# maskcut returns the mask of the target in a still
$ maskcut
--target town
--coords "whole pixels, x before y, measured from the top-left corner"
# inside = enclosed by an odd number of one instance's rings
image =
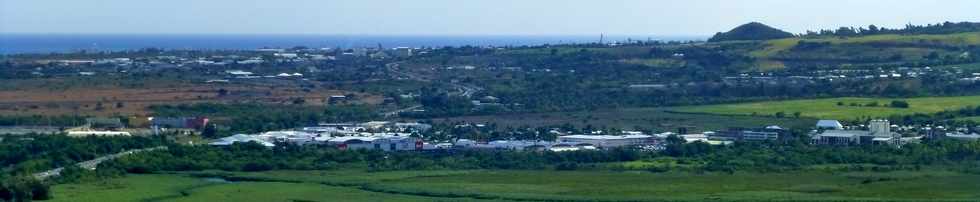
[[[254,134],[237,134],[203,142],[188,142],[188,144],[205,144],[213,146],[227,146],[239,143],[253,143],[269,147],[281,144],[306,145],[328,145],[342,150],[371,149],[394,152],[457,149],[549,150],[554,152],[605,149],[627,147],[655,151],[664,149],[668,138],[679,138],[688,143],[704,143],[714,145],[725,145],[740,141],[785,141],[791,138],[810,138],[809,143],[820,145],[857,145],[868,144],[898,146],[920,142],[924,138],[980,141],[979,127],[951,127],[940,125],[902,126],[890,124],[888,120],[876,119],[864,124],[846,126],[836,120],[818,120],[806,136],[794,136],[791,131],[776,125],[763,126],[755,128],[741,128],[733,127],[725,130],[690,133],[684,128],[679,128],[675,131],[613,131],[595,130],[577,134],[573,131],[563,131],[559,128],[551,128],[547,132],[552,139],[539,138],[531,139],[486,139],[474,140],[450,136],[444,139],[425,138],[425,134],[451,133],[443,128],[435,132],[431,124],[381,121],[372,121],[360,123],[320,123],[316,125],[288,130],[267,131]],[[199,136],[209,130],[209,119],[204,117],[145,117],[145,120],[128,119],[128,124],[117,118],[88,118],[83,126],[64,129],[40,126],[17,126],[0,128],[0,133],[12,135],[46,134],[50,135],[63,134],[72,137],[81,138],[91,136],[159,136],[164,135]],[[460,124],[452,128],[471,127],[485,127],[485,124]],[[533,137],[546,137],[536,133]]]
[[[0,41],[51,43],[68,47],[53,51],[0,51],[0,189],[0,201],[671,201],[975,201],[980,179],[980,34],[980,23],[954,22],[887,28],[876,25],[790,32],[758,22],[749,22],[709,37],[614,36],[602,32],[580,36],[456,36],[264,35],[14,35],[10,41],[0,32]],[[103,40],[134,43],[121,49]],[[293,18],[268,18],[281,24]],[[399,9],[365,13],[385,14]]]

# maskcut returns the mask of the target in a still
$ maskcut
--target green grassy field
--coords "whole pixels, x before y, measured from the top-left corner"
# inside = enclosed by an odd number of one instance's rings
[[[135,201],[172,196],[179,196],[181,190],[210,184],[206,181],[195,178],[171,175],[131,175],[126,177],[101,181],[78,184],[66,184],[54,186],[52,190],[54,194],[54,199],[49,201],[56,202],[64,201],[83,202],[120,201]]]
[[[806,40],[812,42],[829,42],[833,44],[855,44],[880,42],[903,43],[933,43],[959,45],[976,45],[980,44],[980,33],[973,32],[971,33],[963,33],[939,35],[898,35],[892,34],[842,38],[832,37],[826,37]],[[749,55],[758,58],[768,58],[780,52],[789,50],[797,44],[802,39],[798,38],[789,38],[785,39],[770,40],[765,42],[765,48],[751,52]]]
[[[516,127],[529,126],[533,127],[556,126],[568,123],[580,128],[585,126],[617,128],[624,129],[643,129],[665,131],[672,131],[679,127],[691,127],[691,132],[727,129],[729,127],[762,127],[770,125],[778,125],[789,128],[798,127],[808,127],[816,122],[816,120],[807,118],[800,119],[790,118],[757,117],[741,116],[729,116],[698,114],[672,113],[665,112],[663,108],[623,108],[621,109],[605,109],[593,111],[514,114],[483,116],[470,116],[432,119],[437,122],[451,123],[461,121],[475,123],[495,123],[502,127]]]
[[[980,122],[980,116],[975,116],[971,117],[966,117],[958,118],[955,120],[968,121]]]
[[[933,113],[945,110],[955,110],[967,107],[980,105],[980,96],[961,96],[959,97],[928,97],[901,99],[879,98],[838,98],[759,102],[732,104],[712,105],[681,107],[674,108],[675,111],[717,114],[748,115],[752,114],[770,116],[779,112],[784,112],[789,117],[795,112],[801,112],[803,117],[809,117],[827,119],[851,120],[866,117],[874,118],[879,117],[886,117],[892,115],[905,115],[919,113]],[[850,106],[851,102],[861,105],[873,102],[877,102],[881,105],[889,104],[892,100],[905,100],[910,104],[910,108],[894,108],[881,106],[877,107]],[[838,106],[837,102],[843,102],[845,106]]]
[[[926,201],[940,199],[944,201],[973,201],[980,198],[980,176],[942,171],[904,171],[883,173],[861,172],[820,172],[705,174],[681,172],[671,173],[588,171],[492,171],[476,170],[472,171],[408,171],[386,172],[338,171],[277,171],[253,173],[224,173],[231,176],[244,177],[262,181],[212,182],[188,177],[182,174],[156,175],[134,175],[110,180],[106,183],[91,183],[54,186],[56,201],[484,201],[488,200],[499,201],[659,201],[753,201],[766,200],[789,201]]]
[[[474,199],[457,199],[449,200],[445,198],[393,194],[360,190],[355,187],[333,186],[327,186],[314,181],[300,183],[284,182],[224,182],[192,177],[181,174],[160,174],[158,175],[130,175],[125,177],[90,183],[57,185],[53,187],[55,197],[52,202],[68,201],[77,202],[152,201],[225,201],[251,202],[298,201],[394,201],[398,202],[431,201],[482,201]],[[310,173],[297,173],[293,176],[302,176]]]
[[[976,70],[980,70],[980,63],[970,63],[968,64],[961,64],[951,65],[939,66],[942,68],[948,68],[955,67],[970,71],[971,70],[975,71]]]

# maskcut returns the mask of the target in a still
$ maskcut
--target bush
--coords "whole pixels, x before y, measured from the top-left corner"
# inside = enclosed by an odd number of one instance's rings
[[[578,163],[572,162],[564,162],[559,164],[554,168],[557,170],[565,171],[569,171],[578,169]]]
[[[895,100],[891,102],[890,106],[894,108],[909,108],[909,103],[903,100]]]
[[[872,102],[865,104],[866,107],[878,107],[879,105],[880,104],[876,101]]]

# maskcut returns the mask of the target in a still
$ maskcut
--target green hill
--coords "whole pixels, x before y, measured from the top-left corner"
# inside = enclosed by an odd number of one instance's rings
[[[766,40],[786,38],[794,37],[794,35],[788,32],[768,26],[764,24],[756,22],[752,22],[737,27],[728,32],[719,32],[707,41],[712,42],[731,41],[750,40]]]

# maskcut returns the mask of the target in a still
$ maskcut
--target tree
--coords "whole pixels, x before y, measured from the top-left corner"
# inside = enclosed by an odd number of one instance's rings
[[[94,109],[98,111],[101,111],[105,109],[105,107],[104,107],[102,102],[98,102],[95,107]]]
[[[874,102],[870,102],[864,105],[867,107],[878,107],[879,105],[880,104],[876,101],[872,101]]]
[[[213,138],[217,136],[217,131],[216,127],[212,124],[207,124],[202,131],[201,135],[208,138]]]
[[[217,93],[219,97],[226,96],[228,94],[228,90],[227,90],[223,88],[222,88],[218,90]]]
[[[877,34],[880,30],[877,26],[872,24],[868,26],[868,30],[866,31],[869,33],[861,33],[864,34]]]
[[[292,101],[292,104],[299,105],[301,105],[305,103],[307,101],[303,98],[299,97],[298,98],[294,98]]]
[[[932,60],[936,60],[940,58],[939,54],[937,52],[933,51],[931,52],[926,56],[924,56],[925,59]]]
[[[895,100],[891,102],[890,106],[894,108],[910,108],[909,103],[903,100]]]

